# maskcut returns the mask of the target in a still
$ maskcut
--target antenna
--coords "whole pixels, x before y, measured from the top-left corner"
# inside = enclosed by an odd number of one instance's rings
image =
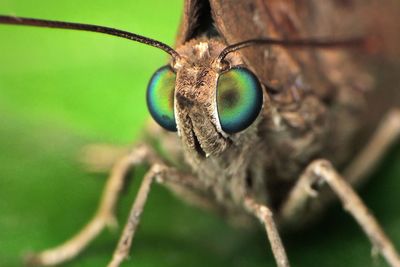
[[[172,48],[166,44],[156,40],[136,34],[129,32],[117,29],[101,26],[96,25],[67,22],[48,20],[28,18],[23,17],[9,16],[0,15],[0,24],[6,24],[19,25],[41,27],[54,28],[76,30],[95,32],[111,35],[127,39],[141,43],[158,48],[166,52],[172,56],[175,62],[181,56]]]
[[[228,54],[238,50],[244,48],[255,45],[271,45],[287,47],[310,48],[318,48],[325,49],[330,48],[353,47],[359,47],[365,45],[365,38],[360,38],[356,38],[344,39],[338,39],[328,40],[312,38],[308,39],[297,39],[287,40],[270,38],[258,39],[252,39],[244,41],[231,45],[227,46],[219,55],[217,59],[218,62],[222,62]]]

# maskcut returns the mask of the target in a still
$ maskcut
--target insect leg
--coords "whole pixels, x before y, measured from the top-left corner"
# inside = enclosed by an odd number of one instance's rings
[[[90,144],[83,148],[79,156],[79,160],[88,172],[101,173],[109,172],[116,161],[131,151],[131,146],[119,146],[108,144],[99,144]],[[144,141],[144,143],[151,144],[157,144],[159,140],[163,140],[163,146],[168,153],[170,160],[174,158],[180,158],[181,151],[177,151],[178,149],[176,143],[171,144],[171,138],[168,133],[159,126],[153,120],[149,120],[142,134],[142,136],[137,138]]]
[[[249,197],[245,199],[245,205],[246,209],[260,220],[264,224],[271,247],[278,267],[289,267],[290,265],[286,253],[285,249],[281,240],[280,236],[273,218],[273,215],[271,211],[267,206],[259,204],[252,198]]]
[[[79,160],[83,165],[85,170],[92,173],[106,173],[110,171],[115,163],[116,162],[125,155],[128,154],[132,147],[126,146],[126,147],[107,144],[101,144],[95,143],[97,144],[91,144],[84,147],[81,151],[79,155]]]
[[[146,203],[152,185],[154,181],[159,183],[183,185],[190,187],[197,187],[197,181],[191,176],[179,172],[162,164],[157,164],[153,165],[144,177],[141,184],[135,200],[131,209],[128,220],[124,228],[117,246],[113,254],[112,260],[109,262],[108,267],[118,267],[128,256],[132,241],[136,232],[137,226],[139,225],[142,212]]]
[[[73,237],[69,240],[58,246],[44,251],[38,254],[31,255],[27,259],[28,264],[33,265],[55,265],[69,260],[73,258],[83,250],[106,226],[116,226],[116,221],[114,215],[114,209],[125,180],[127,174],[132,168],[145,162],[153,162],[157,160],[149,147],[145,146],[139,146],[131,151],[131,152],[117,161],[113,168],[103,191],[103,194],[97,211],[91,220],[87,223],[85,227]]]
[[[321,159],[314,161],[308,166],[289,196],[288,200],[284,204],[280,214],[279,214],[283,224],[288,221],[293,223],[307,207],[306,203],[316,197],[321,186],[327,184],[330,188],[341,201],[345,210],[351,214],[361,227],[370,240],[374,247],[385,259],[391,267],[400,267],[400,258],[390,239],[386,235],[374,216],[371,214],[366,206],[351,186],[343,177],[338,174],[330,162]]]
[[[372,171],[379,161],[393,144],[400,139],[400,109],[394,109],[387,114],[367,145],[343,172],[347,182],[354,186],[357,186],[366,179],[367,175]],[[304,218],[306,213],[310,220],[319,213],[324,207],[335,198],[332,192],[326,191],[319,195],[318,201],[313,201],[318,196],[318,192],[312,188],[308,179],[300,179],[281,208],[280,217],[284,224],[288,224],[292,226],[298,226],[305,223]],[[311,200],[313,205],[310,204]]]
[[[386,115],[371,139],[367,145],[343,173],[344,177],[346,177],[351,184],[357,185],[364,181],[367,176],[376,166],[389,149],[396,141],[400,140],[400,109],[393,109]]]

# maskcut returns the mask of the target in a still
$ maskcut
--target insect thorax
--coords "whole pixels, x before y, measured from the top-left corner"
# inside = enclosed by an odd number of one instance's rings
[[[226,45],[217,39],[193,39],[176,50],[185,58],[178,70],[175,91],[175,114],[180,142],[185,159],[194,174],[204,185],[204,194],[213,199],[228,213],[241,213],[243,198],[249,193],[261,202],[276,208],[293,185],[301,171],[312,159],[324,156],[340,162],[347,158],[350,153],[343,151],[343,147],[351,141],[359,125],[353,124],[358,116],[349,112],[350,103],[343,103],[340,96],[334,97],[328,103],[310,89],[311,85],[306,83],[301,75],[288,87],[274,95],[267,91],[264,95],[263,108],[256,120],[246,130],[233,134],[227,134],[221,130],[216,109],[216,85],[219,71],[214,65],[214,60]],[[239,53],[232,53],[226,58],[230,66],[244,65]],[[336,135],[340,130],[333,130],[340,121],[344,121],[341,126],[349,129]],[[364,104],[354,103],[355,108],[362,109]],[[289,94],[294,100],[288,102],[285,97]],[[337,92],[341,93],[345,89],[338,85]],[[354,94],[351,90],[345,94]],[[293,93],[299,96],[293,98]],[[338,156],[334,153],[344,153]]]

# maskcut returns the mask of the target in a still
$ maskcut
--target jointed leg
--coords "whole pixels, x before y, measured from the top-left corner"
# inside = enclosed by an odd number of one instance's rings
[[[127,258],[131,245],[133,237],[135,233],[140,220],[141,215],[149,193],[151,184],[156,176],[159,175],[163,168],[159,165],[154,165],[148,172],[143,179],[135,200],[129,216],[128,220],[125,226],[117,247],[114,253],[111,262],[107,265],[110,267],[114,267],[119,266],[124,259]]]
[[[370,173],[387,151],[396,141],[400,140],[400,109],[392,109],[385,117],[368,144],[359,154],[344,172],[344,176],[347,182],[354,186],[356,186],[364,180],[366,176]],[[331,192],[327,192],[316,201],[313,200],[318,196],[318,186],[313,188],[311,187],[315,185],[310,184],[308,179],[300,179],[291,192],[288,198],[282,206],[280,214],[280,218],[283,222],[288,223],[294,222],[299,225],[299,217],[304,217],[305,211],[317,214],[328,203],[334,199]],[[307,210],[312,201],[313,206],[313,210]],[[313,216],[309,214],[311,218]]]
[[[36,265],[55,265],[71,259],[81,252],[106,226],[116,226],[116,221],[114,215],[114,209],[118,199],[121,190],[124,183],[124,179],[129,170],[133,167],[146,162],[157,162],[157,159],[149,148],[145,146],[140,146],[124,157],[117,161],[112,170],[110,176],[104,189],[100,204],[97,211],[94,216],[84,228],[72,238],[59,246],[44,251],[38,254],[31,256],[27,259],[29,264]]]
[[[244,203],[247,210],[254,215],[264,224],[267,234],[273,253],[276,262],[278,267],[289,267],[290,265],[282,242],[278,231],[275,222],[274,222],[272,213],[268,207],[264,205],[258,204],[254,199],[250,198],[246,198]]]
[[[128,256],[130,249],[137,227],[139,224],[142,212],[152,185],[154,181],[171,185],[174,184],[187,186],[194,189],[199,186],[196,179],[191,176],[180,173],[174,169],[161,164],[156,164],[152,166],[143,179],[136,197],[130,212],[128,220],[124,228],[116,249],[115,250],[112,259],[108,265],[108,267],[118,267]]]
[[[397,108],[390,111],[384,118],[378,128],[369,142],[351,164],[343,173],[344,177],[346,177],[350,184],[357,185],[374,169],[381,159],[387,152],[393,144],[400,140],[400,109]]]
[[[306,192],[312,192],[317,193],[317,191],[309,191],[312,185],[323,185],[325,182],[339,198],[341,201],[345,210],[349,212],[356,220],[368,237],[373,245],[382,255],[392,267],[400,267],[400,258],[393,245],[380,226],[377,221],[367,208],[358,195],[346,181],[346,180],[337,173],[329,162],[325,160],[317,160],[310,164],[300,178],[298,184],[291,193],[288,200],[281,211],[280,218],[284,222],[293,220],[301,209],[305,207],[304,203],[308,200],[310,195]]]
[[[118,146],[107,144],[91,144],[84,147],[80,152],[79,156],[79,160],[83,165],[86,171],[96,173],[108,173],[112,168],[117,161],[126,155],[131,151],[131,148],[127,146]]]

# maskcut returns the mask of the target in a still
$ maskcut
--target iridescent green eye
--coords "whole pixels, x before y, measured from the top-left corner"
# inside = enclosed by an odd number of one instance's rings
[[[222,130],[227,133],[234,133],[242,131],[250,125],[256,118],[260,112],[263,101],[263,95],[261,86],[256,76],[247,69],[240,67],[235,67],[224,73],[219,76],[217,86],[217,106],[219,119]]]
[[[167,130],[172,131],[176,131],[176,123],[174,113],[174,95],[176,75],[169,66],[164,66],[156,71],[150,80],[147,90],[146,99],[148,108],[150,113],[156,122],[161,126]]]

